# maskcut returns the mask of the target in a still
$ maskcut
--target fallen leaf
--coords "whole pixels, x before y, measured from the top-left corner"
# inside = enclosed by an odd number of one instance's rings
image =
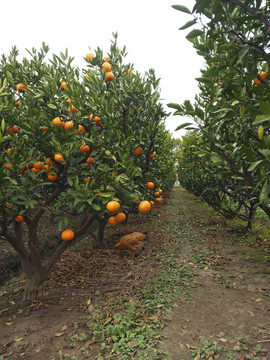
[[[5,325],[9,326],[13,324],[13,322],[8,323],[7,321],[5,324]]]
[[[62,331],[66,331],[67,329],[67,325],[66,325],[62,327]]]
[[[87,301],[86,305],[87,304],[88,307],[91,303],[91,299],[89,298]]]
[[[187,350],[186,349],[185,345],[181,343],[179,343],[179,348],[183,351]]]
[[[18,342],[23,340],[25,338],[18,338],[14,340],[14,341]]]
[[[207,265],[204,269],[205,271],[208,270],[209,267]]]
[[[200,360],[201,358],[199,354],[198,355],[197,354],[193,360]]]
[[[254,301],[258,302],[262,301],[262,298],[259,298]]]
[[[188,344],[186,344],[187,349],[190,350],[190,349],[193,350],[197,350],[197,348],[192,346]],[[195,360],[194,358],[193,360]]]
[[[55,334],[54,335],[54,336],[59,337],[63,336],[65,333],[66,332],[60,332]]]
[[[225,338],[220,338],[219,340],[224,343],[228,342],[229,341]]]

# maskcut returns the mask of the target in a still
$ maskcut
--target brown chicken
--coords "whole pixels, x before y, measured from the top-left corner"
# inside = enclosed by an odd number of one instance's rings
[[[123,250],[130,250],[131,252],[131,258],[133,258],[136,251],[142,248],[142,241],[145,240],[146,236],[146,234],[144,233],[138,232],[134,232],[132,233],[127,235],[121,238],[120,242],[115,245],[114,248],[114,249]]]

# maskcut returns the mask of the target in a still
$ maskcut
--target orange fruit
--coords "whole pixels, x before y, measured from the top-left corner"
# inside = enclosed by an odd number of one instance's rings
[[[43,169],[47,172],[45,173],[48,173],[52,172],[52,167],[51,169],[47,163],[46,166],[45,164]]]
[[[260,72],[259,74],[265,81],[268,75],[266,72]],[[254,78],[256,79],[253,79],[254,84],[258,85],[262,84],[260,80],[258,78]]]
[[[156,156],[156,152],[155,151],[149,155],[151,157],[149,158],[154,158]]]
[[[63,124],[65,130],[71,129],[69,130],[73,129],[74,125],[75,124],[71,121],[68,121]]]
[[[14,105],[14,107],[19,107],[20,105],[20,101],[18,100]]]
[[[88,157],[86,161],[88,165],[92,165],[95,164],[95,161],[93,157],[89,157],[89,159]]]
[[[109,216],[108,222],[112,225],[116,225],[117,223],[116,217],[112,216],[110,218]]]
[[[11,154],[12,148],[8,148],[7,151],[10,155],[10,152]]]
[[[19,215],[15,218],[16,222],[21,223],[25,222],[24,221],[24,220],[23,216]]]
[[[64,125],[63,124],[62,118],[58,117],[57,117],[52,120],[52,124],[55,126],[60,127],[60,125]]]
[[[42,130],[48,132],[49,130],[47,126],[42,126]]]
[[[85,56],[87,60],[92,60],[94,57],[95,56],[91,53],[87,53],[86,56]]]
[[[120,223],[126,220],[126,215],[122,212],[120,213],[118,213],[115,218],[118,223]]]
[[[13,131],[13,127],[7,127],[6,131],[8,132],[6,133],[13,133],[14,129]]]
[[[34,167],[33,166],[32,171],[36,174],[40,171],[42,170]]]
[[[78,130],[75,132],[79,135],[84,135],[86,132],[86,130],[84,126],[80,125],[79,124]]]
[[[48,174],[48,180],[53,181],[57,180],[58,179],[58,175],[55,173],[51,174]]]
[[[141,154],[142,154],[143,150],[140,146],[138,147],[137,148],[133,150],[133,154],[136,156],[137,156]]]
[[[34,168],[39,169],[39,170],[43,169],[44,165],[43,163],[39,161],[40,162],[34,163]]]
[[[160,199],[159,197],[155,199],[156,204],[157,203],[161,203],[163,201],[161,197]]]
[[[84,179],[84,182],[85,184],[90,182],[90,177],[88,177]]]
[[[111,201],[107,203],[106,207],[108,211],[113,212],[118,211],[120,207],[120,203],[116,201]]]
[[[55,161],[59,162],[60,161],[64,158],[63,157],[61,154],[55,154],[54,157]]]
[[[22,82],[18,84],[17,85],[17,91],[22,92],[27,89],[26,85]]]
[[[110,61],[110,57],[106,56],[107,57],[103,57],[103,59],[104,61],[109,63]]]
[[[114,74],[111,72],[106,72],[106,77],[105,81],[110,82],[114,80]]]
[[[268,75],[266,72],[261,72],[260,75],[263,79],[266,79]]]
[[[12,210],[13,208],[13,204],[6,202],[5,206],[9,209]]]
[[[46,158],[46,164],[49,165],[53,164],[53,162],[50,158]]]
[[[158,196],[159,196],[159,191],[155,192],[155,195]]]
[[[65,230],[64,230],[61,235],[62,239],[65,241],[71,241],[75,236],[75,234],[73,230],[69,229]]]
[[[14,166],[12,164],[6,163],[5,166],[7,168],[12,168]]]
[[[13,125],[13,132],[16,133],[18,132],[19,128],[18,129],[17,125]]]
[[[78,110],[73,104],[72,106],[68,108],[71,113],[74,114],[78,112]]]
[[[182,147],[182,151],[185,151],[187,149],[184,147]]]
[[[67,84],[64,80],[62,83],[61,81],[61,88],[63,91],[66,87],[67,89],[67,86],[68,82]]]
[[[102,69],[106,71],[106,73],[111,71],[111,65],[109,64],[110,63],[105,61],[101,66],[101,70]]]
[[[154,189],[154,183],[152,182],[147,182],[146,187],[148,189],[152,189],[150,190]]]
[[[155,205],[154,204],[154,201],[150,201],[151,206]]]
[[[128,75],[134,74],[133,70],[131,69],[128,70]],[[124,75],[126,75],[126,72],[124,72]]]
[[[151,203],[148,201],[141,201],[138,208],[140,212],[145,213],[150,211],[151,209]]]
[[[158,191],[160,195],[163,191],[161,190],[163,189],[160,189]]]
[[[80,148],[81,152],[84,153],[89,152],[90,148],[88,145],[81,145]]]

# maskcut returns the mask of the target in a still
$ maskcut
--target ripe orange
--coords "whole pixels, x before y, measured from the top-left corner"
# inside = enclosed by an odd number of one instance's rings
[[[63,124],[65,130],[71,129],[69,130],[73,129],[74,125],[75,124],[71,121],[68,121]]]
[[[161,190],[163,189],[160,189],[158,191],[160,195],[163,191]]]
[[[111,212],[113,212],[118,211],[120,207],[120,203],[116,201],[109,201],[106,206],[107,210]]]
[[[6,202],[5,206],[7,206],[5,207],[11,210],[13,209],[13,204]]]
[[[13,133],[13,127],[7,127],[6,131],[8,132],[6,133]]]
[[[86,56],[85,56],[88,61],[93,59],[94,57],[95,56],[91,53],[87,53]]]
[[[187,149],[184,147],[182,147],[182,151],[185,151]]]
[[[68,108],[71,113],[74,114],[78,112],[78,110],[73,104],[72,106]]]
[[[18,129],[17,125],[13,125],[13,132],[16,133],[18,132],[19,128]]]
[[[12,164],[6,163],[5,166],[7,168],[12,168],[14,166]]]
[[[86,161],[88,165],[92,165],[95,164],[95,161],[93,157],[89,157],[89,159],[88,157]]]
[[[103,69],[107,72],[106,73],[111,71],[111,65],[109,64],[110,63],[105,61],[101,66],[101,69]]]
[[[111,72],[106,72],[106,77],[105,81],[110,82],[114,80],[114,74]]]
[[[148,201],[141,201],[138,208],[140,212],[145,213],[150,211],[151,209],[151,203]]]
[[[266,72],[260,72],[259,74],[265,81],[268,75]],[[256,79],[253,79],[254,84],[258,85],[262,84],[260,80],[258,78],[254,78]]]
[[[63,124],[62,118],[58,117],[57,117],[52,120],[52,124],[55,126],[60,127],[60,125],[64,125]]]
[[[120,213],[118,213],[115,218],[118,223],[120,223],[126,220],[126,215],[122,212]]]
[[[133,154],[136,156],[137,156],[141,154],[142,154],[143,150],[140,146],[138,147],[137,148],[133,150]]]
[[[64,80],[62,83],[61,81],[61,88],[63,91],[66,87],[67,89],[67,86],[68,82],[67,84]]]
[[[14,107],[19,107],[20,105],[20,101],[18,100],[14,105]]]
[[[26,85],[22,82],[18,84],[16,88],[17,88],[17,91],[22,92],[27,89]]]
[[[158,197],[158,198],[155,199],[156,204],[157,203],[161,203],[163,200],[163,199]]]
[[[55,154],[54,157],[55,161],[59,162],[60,161],[64,158],[63,157],[61,154]]]
[[[90,177],[88,177],[84,179],[84,182],[85,184],[90,182]]]
[[[110,61],[110,57],[106,56],[108,57],[103,57],[103,59],[104,61],[109,63]]]
[[[34,168],[39,169],[39,170],[43,169],[44,165],[43,163],[39,161],[40,162],[34,163]]]
[[[42,130],[48,132],[49,130],[47,126],[42,126]]]
[[[23,216],[19,215],[15,218],[16,222],[21,223],[25,222],[24,221],[24,220]]]
[[[86,130],[84,126],[80,125],[78,126],[78,130],[75,132],[79,135],[84,135],[86,132]]]
[[[84,153],[89,152],[90,148],[88,145],[81,145],[80,148],[81,152]]]
[[[51,169],[48,164],[44,165],[43,171],[44,169],[46,172],[47,173],[53,172],[52,171],[52,167]]]
[[[48,180],[53,181],[57,180],[58,179],[58,175],[55,173],[51,174],[48,174]]]
[[[12,148],[8,148],[7,151],[10,155],[10,152],[11,154]]]
[[[155,205],[154,204],[154,201],[150,201],[151,206]]]
[[[151,157],[149,158],[154,158],[156,156],[156,152],[155,151],[149,155]]]
[[[53,162],[50,158],[46,158],[46,164],[49,165],[53,164]]]
[[[32,171],[36,174],[42,170],[34,167],[33,166]]]
[[[110,218],[109,216],[108,222],[112,225],[116,225],[117,223],[116,217],[115,216],[111,216]]]
[[[65,230],[64,230],[61,235],[62,239],[65,241],[71,241],[75,236],[75,234],[73,230],[69,229]]]
[[[266,72],[261,72],[260,75],[263,79],[266,79],[268,75]]]
[[[147,182],[146,187],[148,189],[152,189],[150,190],[154,189],[154,183],[152,182]]]
[[[128,75],[134,74],[133,70],[131,69],[128,70]],[[124,75],[126,75],[126,72],[124,72]]]

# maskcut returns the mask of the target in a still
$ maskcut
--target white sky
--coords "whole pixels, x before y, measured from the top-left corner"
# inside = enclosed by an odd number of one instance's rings
[[[165,105],[171,102],[181,103],[186,99],[193,101],[194,97],[198,90],[195,78],[200,76],[200,70],[203,66],[202,58],[196,53],[191,44],[185,37],[192,28],[184,30],[177,30],[188,21],[192,20],[192,16],[173,9],[171,5],[178,4],[185,5],[191,10],[195,2],[194,0],[76,0],[48,0],[42,3],[35,0],[13,0],[11,6],[9,0],[1,1],[1,14],[0,31],[1,35],[0,53],[8,55],[12,47],[16,45],[21,55],[27,56],[25,48],[30,49],[34,47],[38,49],[43,41],[50,47],[49,58],[52,53],[58,54],[68,48],[69,55],[75,57],[73,65],[84,67],[85,63],[83,58],[90,49],[94,51],[98,46],[102,49],[104,54],[108,52],[113,32],[118,32],[118,44],[121,48],[124,44],[128,53],[126,61],[134,64],[134,70],[143,73],[151,68],[155,68],[156,76],[162,79],[160,85],[165,111],[174,112]],[[182,136],[184,131],[173,132],[176,127],[187,120],[182,117],[170,115],[166,122],[166,127],[176,139]]]

